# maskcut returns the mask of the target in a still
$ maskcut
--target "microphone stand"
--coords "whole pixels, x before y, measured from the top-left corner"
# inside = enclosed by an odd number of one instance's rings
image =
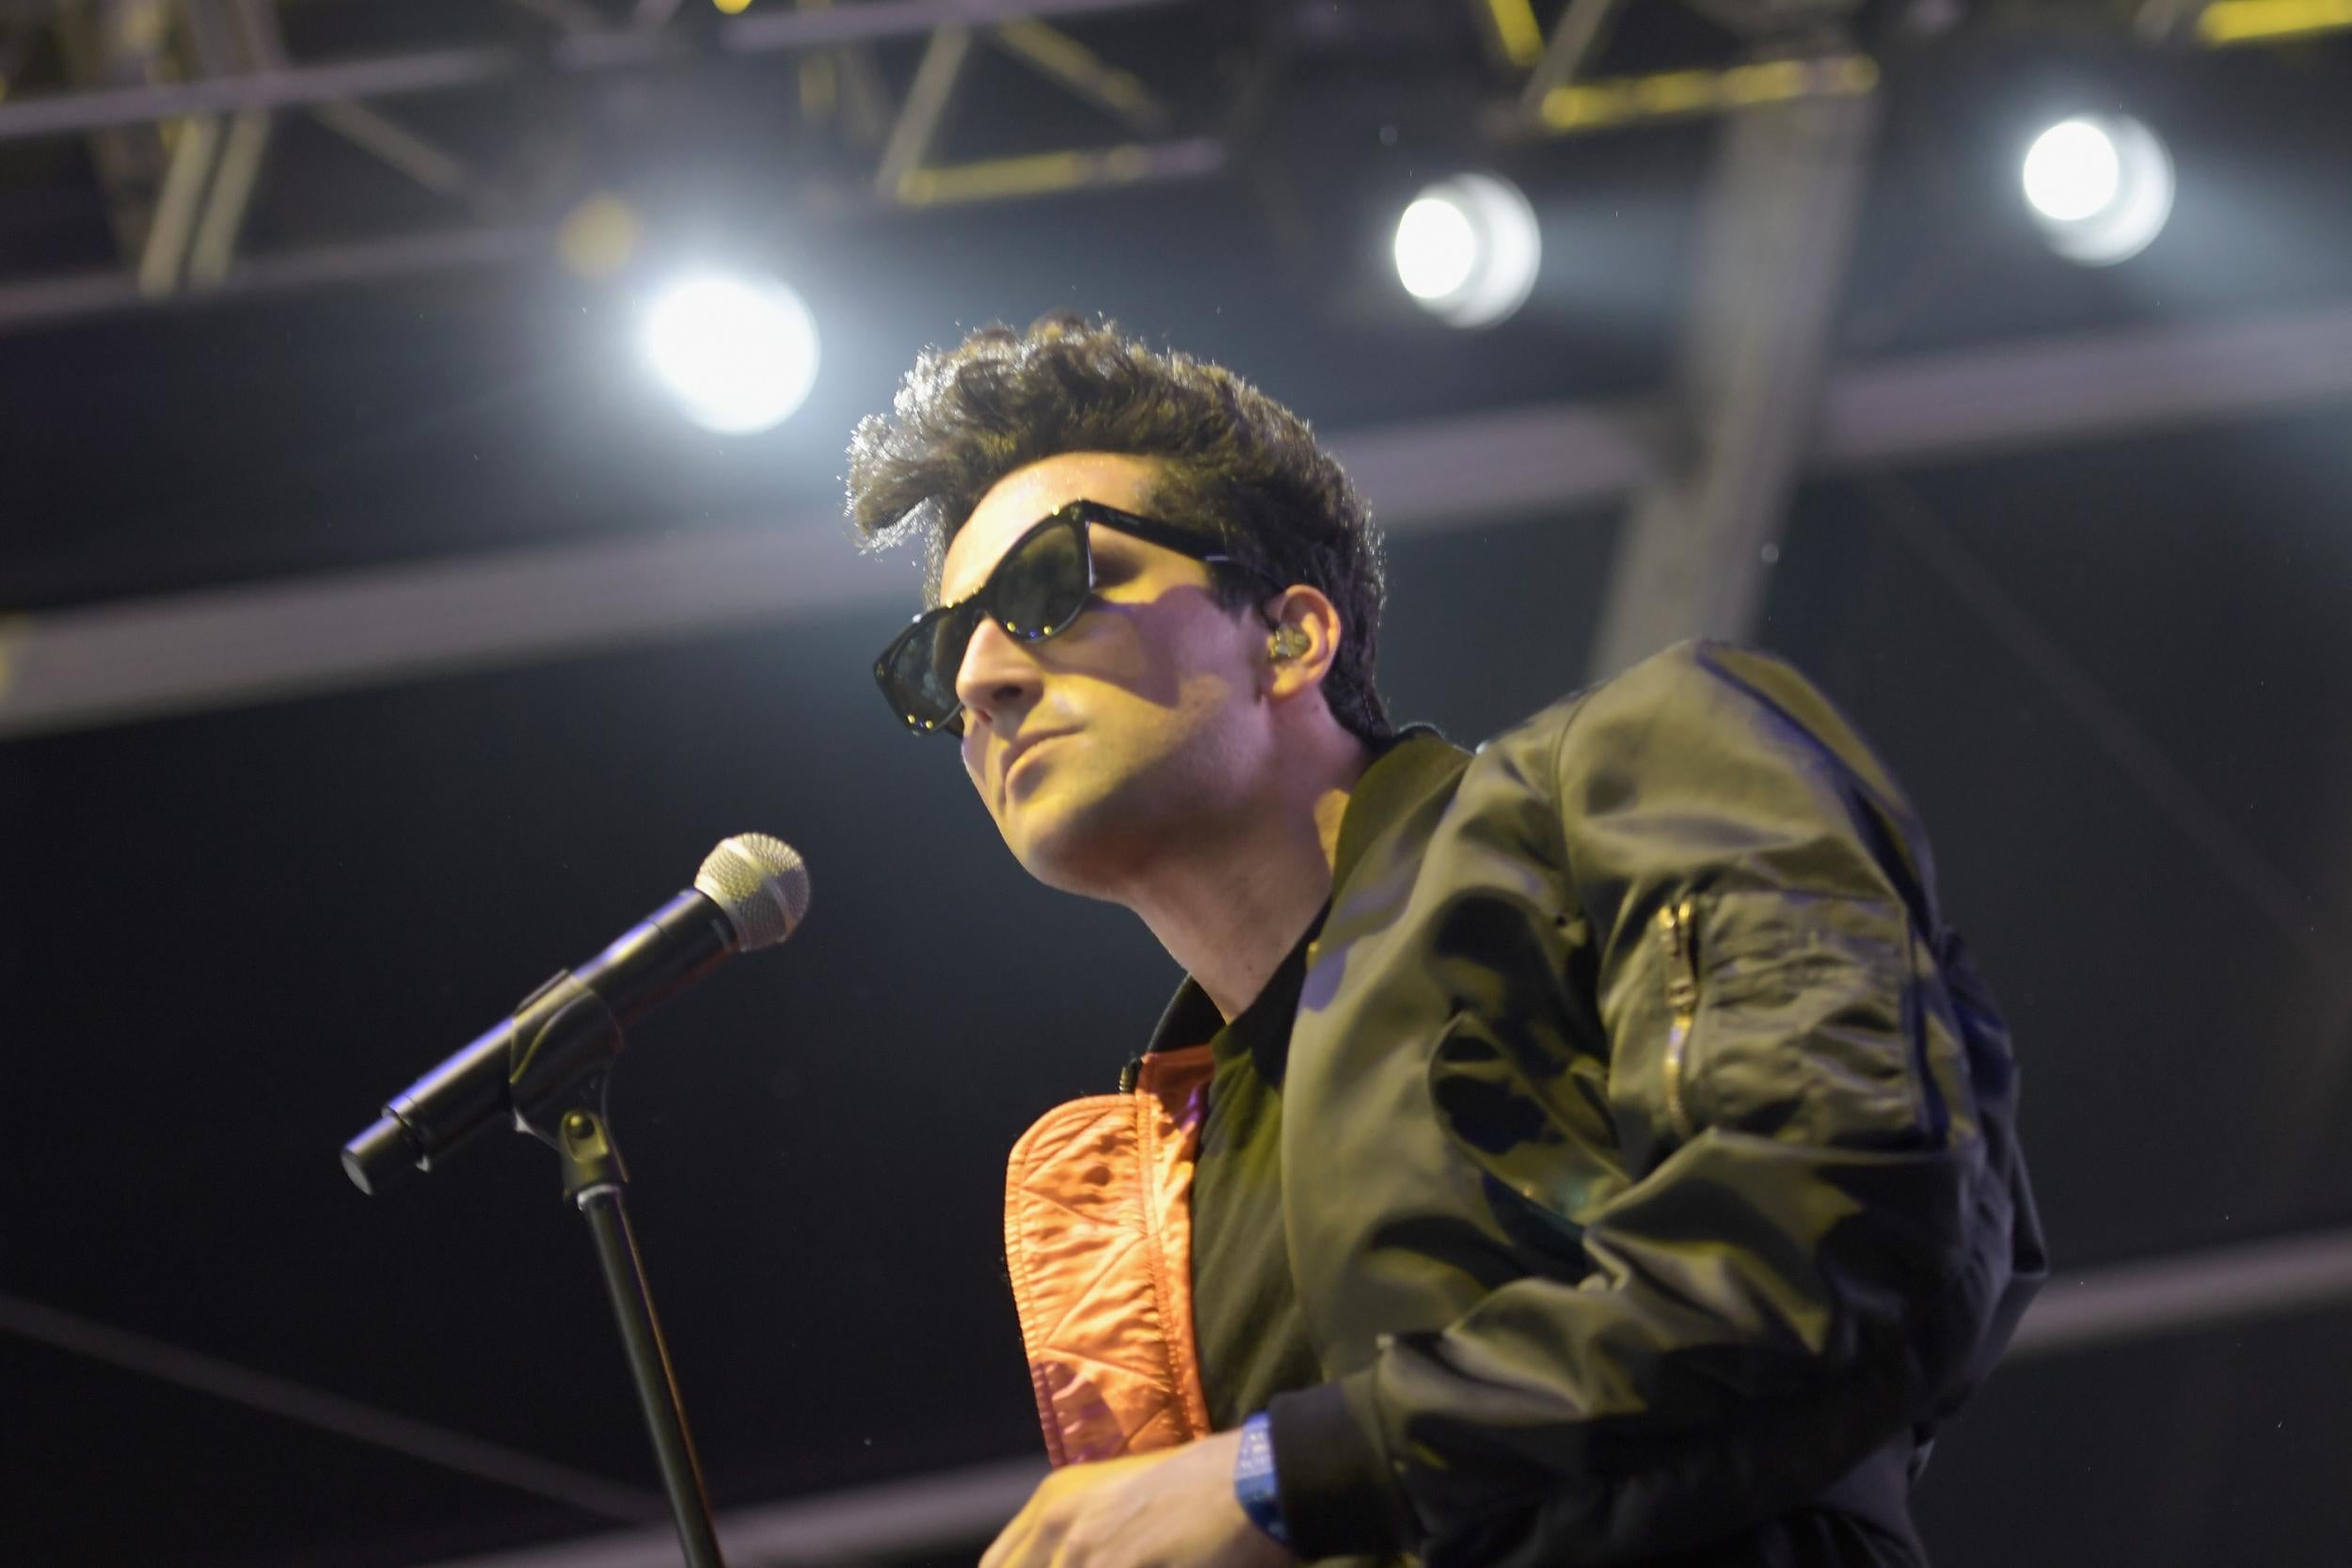
[[[525,1106],[520,1071],[514,1082],[516,1126],[555,1148],[561,1160],[565,1197],[574,1203],[589,1226],[689,1568],[723,1568],[703,1475],[625,1205],[626,1172],[605,1112],[607,1072],[600,1068],[536,1103]],[[618,1046],[618,1023],[611,1023],[613,1048]]]
[[[501,1029],[491,1030],[411,1089],[455,1117],[452,1147],[504,1108],[515,1127],[551,1147],[561,1159],[564,1196],[577,1207],[590,1229],[689,1568],[723,1568],[704,1480],[626,1208],[626,1170],[612,1133],[606,1104],[611,1069],[624,1044],[621,1018],[604,997],[571,972],[563,970],[525,999]],[[405,1096],[342,1150],[344,1169],[364,1193],[431,1164],[432,1145],[404,1119]],[[673,987],[692,976],[670,974]]]

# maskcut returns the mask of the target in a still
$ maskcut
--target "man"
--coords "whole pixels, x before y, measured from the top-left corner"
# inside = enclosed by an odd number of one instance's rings
[[[851,444],[850,512],[872,542],[928,541],[931,603],[876,664],[884,695],[913,731],[960,736],[964,768],[1019,863],[1046,884],[1133,909],[1188,975],[1120,1089],[1052,1111],[1015,1148],[1008,1180],[1008,1255],[1054,1473],[989,1550],[981,1568],[1275,1568],[1299,1559],[1417,1556],[1431,1568],[1603,1564],[1920,1564],[1904,1497],[1932,1432],[1984,1375],[2044,1268],[2013,1122],[2013,1069],[2005,1028],[1937,908],[1927,846],[1899,788],[1829,704],[1782,663],[1721,644],[1684,644],[1465,753],[1427,729],[1392,730],[1374,684],[1381,566],[1365,507],[1299,420],[1228,372],[1066,316],[929,353]]]

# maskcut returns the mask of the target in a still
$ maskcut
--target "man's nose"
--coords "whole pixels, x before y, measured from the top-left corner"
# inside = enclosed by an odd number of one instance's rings
[[[981,615],[965,649],[955,683],[956,694],[966,709],[994,723],[1008,712],[1017,712],[1035,701],[1041,687],[1041,672],[1032,645],[1009,636],[991,616]]]

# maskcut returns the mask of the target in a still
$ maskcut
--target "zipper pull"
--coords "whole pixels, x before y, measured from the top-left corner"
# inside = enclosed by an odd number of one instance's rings
[[[1123,1094],[1134,1092],[1138,1082],[1143,1062],[1140,1056],[1129,1060],[1120,1070],[1118,1081],[1118,1092]]]
[[[1658,918],[1666,956],[1665,996],[1671,1021],[1662,1074],[1668,1115],[1677,1133],[1686,1141],[1695,1132],[1685,1097],[1689,1041],[1698,1002],[1698,981],[1692,901],[1687,899],[1661,908]]]
[[[1669,1009],[1677,1017],[1686,1019],[1695,1012],[1698,988],[1692,902],[1686,899],[1660,910],[1659,921],[1665,939],[1668,963],[1666,991]]]

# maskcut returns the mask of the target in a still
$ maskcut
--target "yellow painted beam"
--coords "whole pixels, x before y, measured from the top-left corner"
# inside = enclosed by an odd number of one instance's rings
[[[839,81],[836,58],[833,50],[810,50],[801,56],[798,69],[799,102],[803,118],[808,121],[820,123],[831,119],[837,111],[839,101]],[[797,0],[797,8],[805,11],[828,8],[832,0]]]
[[[1643,77],[1604,80],[1553,88],[1542,98],[1537,116],[1544,129],[1561,134],[1597,130],[1648,120],[1724,111],[1809,97],[1867,95],[1878,86],[1879,69],[1867,55],[1851,55],[1814,60],[1783,60],[1742,66],[1721,71],[1680,71]]]
[[[1153,164],[1150,148],[1128,146],[1089,151],[1063,151],[908,170],[897,183],[897,198],[906,206],[931,206],[1048,194],[1085,187],[1130,183],[1148,176]]]
[[[2215,0],[2200,14],[2197,36],[2207,45],[2220,47],[2304,36],[2352,27],[2352,0]]]
[[[1168,122],[1168,111],[1138,77],[1106,61],[1074,38],[1035,19],[1022,19],[997,25],[991,34],[998,45],[1077,95],[1142,130],[1156,131]]]
[[[1505,56],[1514,67],[1532,70],[1542,59],[1544,40],[1530,0],[1486,0],[1497,40]]]

